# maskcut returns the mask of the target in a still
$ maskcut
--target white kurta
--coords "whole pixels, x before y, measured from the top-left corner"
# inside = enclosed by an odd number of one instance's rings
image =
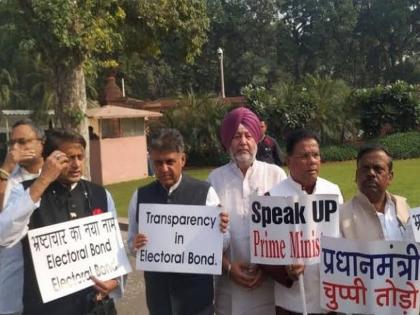
[[[320,279],[319,264],[305,266],[304,277],[303,275],[307,309],[308,313],[327,313],[328,311],[323,310],[320,306]],[[275,304],[287,310],[295,312],[302,313],[303,311],[299,286],[298,281],[295,281],[290,289],[278,283],[275,283]],[[270,191],[270,196],[292,196],[301,194],[306,195],[307,193],[302,189],[301,185],[296,182],[289,176],[286,180],[275,186]],[[340,190],[338,186],[324,179],[318,177],[313,193],[314,194],[335,194],[339,196],[339,203],[343,204],[343,198]]]
[[[232,162],[216,169],[209,174],[209,181],[215,189],[223,207],[230,215],[230,246],[226,253],[228,257],[231,261],[242,261],[250,264],[250,239],[249,234],[250,212],[250,208],[249,204],[250,198],[253,194],[262,195],[267,192],[276,184],[287,177],[285,173],[279,166],[259,161],[255,161],[244,176],[236,164]],[[225,274],[215,278],[215,306],[216,314],[221,315],[269,315],[275,313],[274,303],[273,280],[267,279],[260,287],[251,290],[240,286],[229,280]]]

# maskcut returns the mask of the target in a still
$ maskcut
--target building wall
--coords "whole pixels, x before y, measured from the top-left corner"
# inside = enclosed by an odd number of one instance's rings
[[[147,155],[146,140],[145,136],[132,136],[134,137],[111,138],[96,140],[99,144],[99,147],[91,146],[91,165],[92,181],[99,184],[104,185],[126,181],[134,180],[147,177]]]
[[[101,151],[100,140],[90,140],[90,163],[91,181],[98,184],[102,184],[101,159]]]

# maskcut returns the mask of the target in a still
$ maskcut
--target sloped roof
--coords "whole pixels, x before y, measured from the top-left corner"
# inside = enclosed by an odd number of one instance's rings
[[[104,119],[123,118],[159,117],[163,115],[160,113],[145,110],[141,110],[123,107],[119,106],[107,105],[102,107],[92,108],[88,109],[86,114],[90,118]]]

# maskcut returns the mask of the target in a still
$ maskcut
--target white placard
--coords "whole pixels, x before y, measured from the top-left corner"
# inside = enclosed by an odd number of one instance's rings
[[[412,229],[414,236],[416,242],[420,242],[420,207],[418,207],[410,210],[409,212],[411,224]]]
[[[88,278],[94,276],[101,280],[108,280],[131,272],[131,267],[127,258],[121,236],[118,223],[111,212],[82,218],[31,230],[27,233],[36,275],[43,302],[45,303],[81,290],[93,285],[93,281]]]
[[[339,238],[321,237],[321,243],[322,249],[320,269],[321,297],[321,307],[340,313],[389,315],[402,314],[406,315],[419,315],[420,299],[419,293],[420,287],[419,275],[420,245],[415,243],[391,241],[366,241],[362,240],[356,241]]]
[[[220,220],[219,215],[221,211],[220,207],[162,204],[139,204],[139,231],[148,236],[148,244],[137,251],[136,265],[138,270],[168,272],[207,274],[221,274],[223,242],[223,235],[220,231]]]
[[[339,210],[338,195],[324,195],[303,195],[287,197],[263,196],[255,196],[251,201],[250,207],[252,211],[250,229],[250,250],[252,263],[279,265],[302,264],[312,264],[319,263],[320,247],[320,235],[339,236]]]

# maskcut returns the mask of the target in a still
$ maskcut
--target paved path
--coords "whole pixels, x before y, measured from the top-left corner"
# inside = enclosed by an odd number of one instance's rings
[[[146,305],[145,296],[145,286],[144,282],[143,273],[135,270],[135,257],[129,254],[128,256],[133,270],[133,272],[128,275],[128,279],[123,298],[118,300],[116,304],[118,313],[118,315],[147,315],[148,313]],[[127,253],[129,253],[127,246],[127,232],[122,230],[121,232],[126,248]]]

